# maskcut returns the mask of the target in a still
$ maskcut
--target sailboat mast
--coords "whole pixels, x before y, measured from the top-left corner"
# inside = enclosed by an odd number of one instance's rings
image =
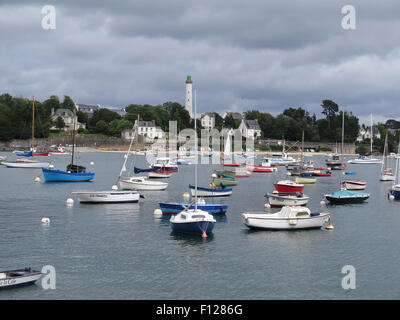
[[[302,140],[301,155],[301,166],[304,167],[304,161],[303,157],[304,147],[304,129],[302,132]]]
[[[74,109],[74,113],[73,124],[74,122],[73,129],[73,138],[72,155],[71,164],[72,166],[74,162],[74,158],[75,142],[75,128],[77,119],[76,116],[76,112]]]
[[[34,130],[35,124],[34,119],[35,121],[34,116],[34,111],[35,103],[34,105],[35,99],[33,96],[32,107],[32,136],[31,149],[33,153],[34,151]]]
[[[197,164],[198,160],[197,147],[197,126],[196,115],[197,111],[196,100],[196,88],[194,91],[194,121],[195,139],[195,213],[197,210]]]
[[[342,156],[343,158],[344,150],[344,109],[342,112],[342,143],[341,150]]]
[[[370,118],[371,132],[370,144],[370,148],[371,158],[372,156],[373,140],[373,135],[372,120],[372,114],[371,112]]]

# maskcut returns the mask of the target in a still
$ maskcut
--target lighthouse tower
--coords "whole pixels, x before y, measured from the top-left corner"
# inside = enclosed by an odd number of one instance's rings
[[[185,107],[187,111],[188,111],[191,118],[193,118],[193,114],[192,109],[193,111],[192,102],[192,83],[191,76],[189,75],[187,76],[186,85],[186,94]]]

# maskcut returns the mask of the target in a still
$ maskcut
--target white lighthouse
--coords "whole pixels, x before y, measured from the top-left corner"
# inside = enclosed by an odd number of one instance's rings
[[[187,76],[186,85],[186,94],[185,107],[187,111],[188,111],[191,118],[193,118],[193,114],[192,109],[193,111],[192,102],[192,83],[191,76],[189,75]]]

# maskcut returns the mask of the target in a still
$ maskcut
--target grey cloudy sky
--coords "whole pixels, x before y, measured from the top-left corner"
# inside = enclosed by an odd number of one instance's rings
[[[198,111],[241,111],[256,109],[276,115],[288,107],[303,107],[320,117],[322,99],[332,99],[342,106],[346,106],[364,122],[368,121],[369,113],[373,112],[375,121],[383,121],[388,118],[400,118],[399,98],[400,70],[400,3],[396,0],[369,1],[361,0],[344,1],[234,0],[204,0],[200,1],[182,0],[68,0],[24,1],[0,0],[0,91],[23,97],[34,96],[43,101],[51,95],[70,95],[77,103],[96,104],[114,107],[123,107],[131,103],[161,104],[166,101],[184,102],[186,75],[191,75],[197,89]],[[42,30],[42,8],[46,3],[56,7],[56,30]],[[352,4],[356,9],[356,30],[344,30],[341,25],[343,5]]]

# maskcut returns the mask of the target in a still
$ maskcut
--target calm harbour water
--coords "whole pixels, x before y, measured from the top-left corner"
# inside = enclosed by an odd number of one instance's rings
[[[158,192],[142,192],[147,197],[138,204],[119,204],[97,205],[81,204],[75,199],[74,207],[67,207],[66,202],[73,190],[109,190],[115,182],[123,161],[123,153],[80,153],[76,162],[85,165],[96,173],[94,181],[87,183],[35,183],[34,178],[41,174],[41,170],[0,168],[0,270],[30,266],[39,270],[45,265],[53,265],[56,269],[56,290],[43,290],[39,281],[36,285],[0,291],[0,299],[398,299],[400,295],[399,283],[400,279],[400,202],[387,200],[387,192],[392,183],[379,182],[380,165],[349,165],[348,170],[357,172],[357,176],[348,176],[369,182],[366,190],[371,196],[367,203],[354,205],[321,207],[320,202],[324,194],[339,190],[340,171],[334,171],[332,177],[320,177],[315,185],[305,186],[304,193],[312,197],[308,206],[312,211],[329,210],[334,228],[332,232],[324,229],[308,231],[250,231],[242,224],[241,213],[247,211],[263,211],[265,193],[273,190],[273,183],[280,178],[286,178],[286,169],[280,166],[277,173],[255,173],[249,178],[240,179],[231,197],[213,199],[230,205],[226,217],[218,218],[213,234],[204,241],[201,237],[173,234],[169,225],[169,218],[158,219],[152,214],[159,201],[182,201],[182,195],[193,181],[194,166],[180,166],[180,171],[171,176],[167,190]],[[356,290],[342,290],[341,282],[344,275],[341,271],[344,265],[353,265],[356,269]],[[208,185],[214,166],[199,165],[199,186]],[[52,156],[56,168],[64,169],[70,158],[66,156]],[[316,166],[323,166],[325,156],[312,156]],[[48,227],[41,224],[42,217],[50,217],[51,223]],[[138,158],[138,166],[147,167],[144,156]],[[13,160],[14,154],[0,153]]]

